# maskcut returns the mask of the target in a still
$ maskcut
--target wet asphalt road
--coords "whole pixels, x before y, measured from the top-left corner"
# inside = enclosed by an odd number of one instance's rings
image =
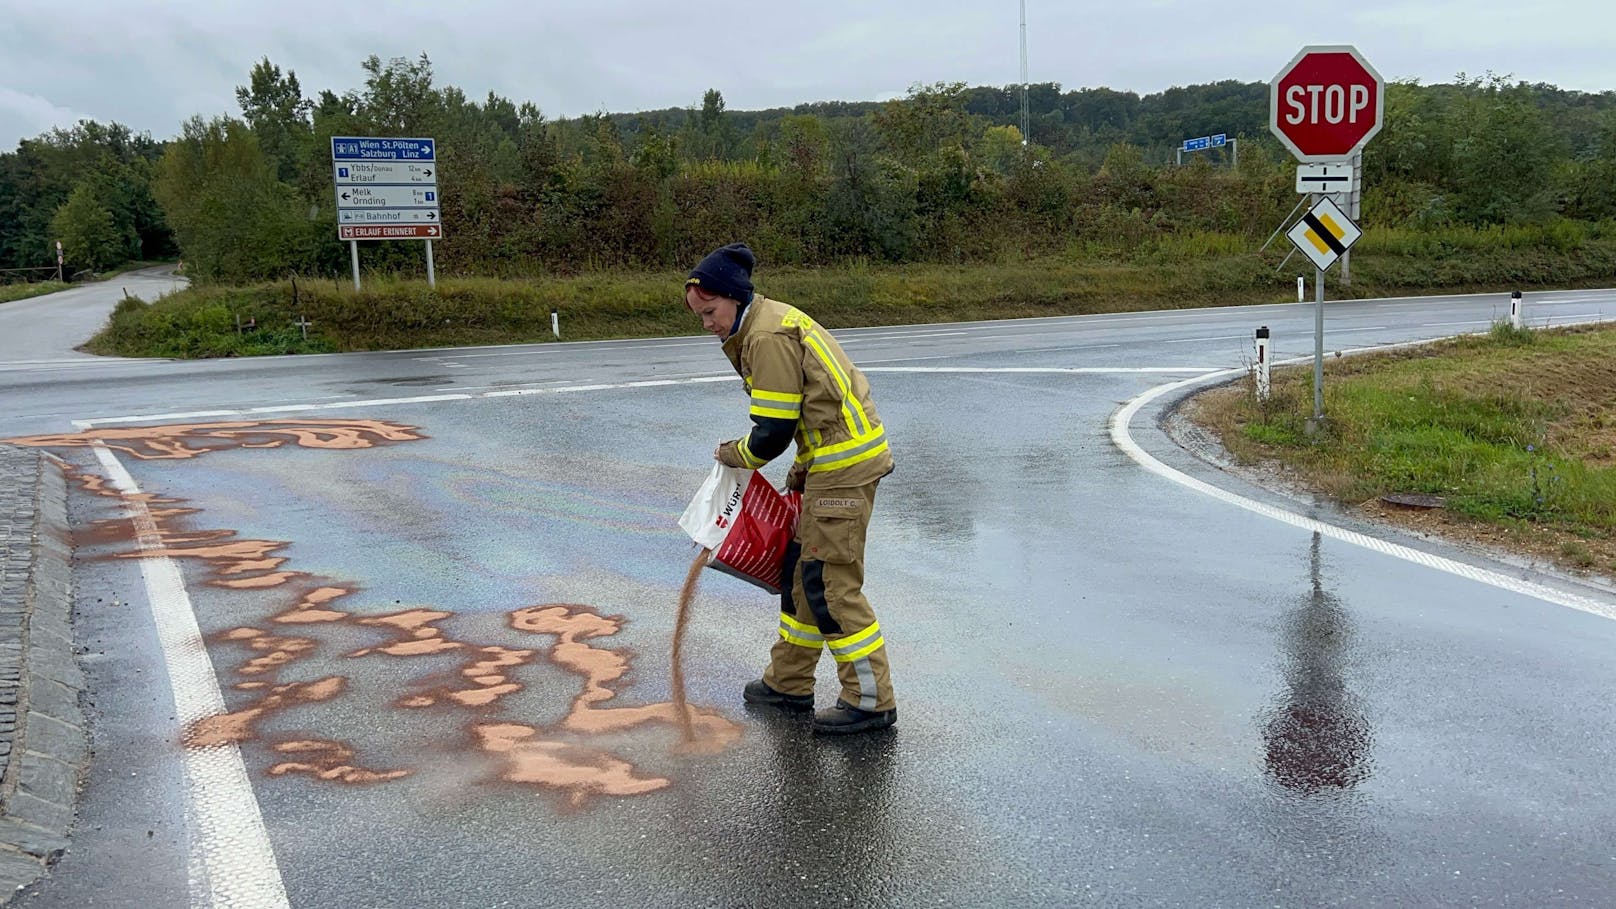
[[[196,511],[173,517],[171,542],[270,541],[279,566],[242,568],[247,559],[176,557],[228,711],[264,704],[263,687],[342,678],[340,694],[265,711],[239,749],[290,906],[1607,906],[1616,887],[1615,621],[1313,535],[1147,474],[1111,443],[1106,424],[1120,404],[1160,384],[1242,362],[1257,324],[1273,326],[1281,358],[1311,351],[1310,305],[837,332],[871,378],[899,463],[878,497],[867,588],[887,634],[902,719],[891,733],[843,742],[812,739],[802,722],[741,709],[738,688],[760,670],[775,624],[773,604],[736,580],[708,573],[687,644],[690,698],[739,736],[714,753],[683,753],[672,724],[654,720],[601,730],[568,728],[581,693],[611,691],[589,716],[665,702],[673,603],[692,552],[673,522],[706,471],[713,443],[745,428],[742,399],[726,367],[706,338],[200,363],[108,363],[0,341],[1,437],[72,431],[75,419],[110,428],[252,420],[340,420],[371,443],[378,421],[406,438],[362,448],[330,448],[185,433],[197,458],[118,458],[142,489]],[[72,850],[21,906],[191,906],[191,827],[181,734],[134,544],[112,524],[117,502],[80,490],[72,502],[80,537],[78,630],[97,712],[96,753]],[[1499,296],[1332,304],[1331,350],[1484,329],[1508,303]],[[1220,476],[1177,450],[1145,415],[1134,426],[1140,444],[1176,467],[1288,508],[1336,517]],[[1616,315],[1616,293],[1531,294],[1530,317],[1565,322]],[[274,622],[318,589],[336,590],[333,621]],[[532,654],[518,666],[467,668],[495,648]],[[422,608],[444,616],[405,628],[365,622]],[[569,641],[533,622],[548,620],[593,624]],[[103,469],[86,448],[56,448],[87,473]],[[230,633],[241,628],[307,641],[292,648]],[[888,372],[1056,368],[1166,372]],[[295,576],[262,587],[218,586],[279,571]],[[344,783],[339,768],[405,776]],[[452,696],[481,687],[499,696],[469,707]],[[17,336],[12,305],[0,306],[0,339]],[[552,744],[497,751],[499,735]],[[250,870],[226,857],[213,873]],[[822,667],[820,700],[835,689]]]

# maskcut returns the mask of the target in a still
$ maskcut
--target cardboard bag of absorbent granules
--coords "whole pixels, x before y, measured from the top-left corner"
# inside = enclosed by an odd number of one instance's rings
[[[758,472],[716,464],[678,522],[696,544],[711,550],[707,565],[778,594],[783,583],[782,566],[787,546],[793,538],[801,508],[801,494],[793,492],[780,493]]]

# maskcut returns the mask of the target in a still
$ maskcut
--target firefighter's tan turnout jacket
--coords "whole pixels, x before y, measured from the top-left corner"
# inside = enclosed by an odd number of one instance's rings
[[[758,469],[784,452],[793,439],[797,444],[796,464],[814,486],[832,488],[860,486],[890,474],[893,464],[885,433],[871,398],[869,384],[828,331],[793,306],[757,295],[745,310],[738,330],[725,341],[722,348],[743,380],[750,399],[751,432],[747,437],[722,445],[721,458],[733,466]]]

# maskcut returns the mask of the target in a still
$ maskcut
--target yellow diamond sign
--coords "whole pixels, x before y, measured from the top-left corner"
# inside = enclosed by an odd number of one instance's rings
[[[1354,222],[1344,214],[1327,196],[1311,209],[1287,234],[1294,245],[1311,259],[1320,270],[1327,270],[1362,236],[1362,232]]]

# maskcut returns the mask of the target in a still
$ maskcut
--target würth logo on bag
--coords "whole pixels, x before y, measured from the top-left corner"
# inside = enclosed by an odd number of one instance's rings
[[[716,526],[720,528],[727,528],[731,522],[731,516],[734,515],[742,499],[744,490],[738,484],[732,491],[729,499],[716,519]]]

